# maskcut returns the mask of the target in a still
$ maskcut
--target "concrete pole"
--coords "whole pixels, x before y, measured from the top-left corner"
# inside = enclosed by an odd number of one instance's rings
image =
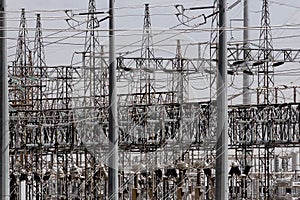
[[[114,17],[114,0],[109,0],[109,156],[109,161],[108,184],[108,195],[110,200],[118,200],[118,142],[118,137],[117,130],[118,132],[117,113],[117,102],[116,79],[116,59],[115,50]]]
[[[227,51],[226,30],[227,26],[226,17],[227,12],[226,9],[226,0],[219,0],[219,40],[218,57],[217,80],[217,129],[216,160],[216,190],[215,192],[216,200],[228,200],[228,129],[228,119],[227,84]]]
[[[1,69],[0,76],[0,89],[1,87],[0,97],[1,101],[0,106],[0,110],[1,132],[0,140],[1,144],[1,172],[0,177],[1,175],[0,181],[1,187],[0,191],[1,199],[5,200],[9,200],[9,193],[10,195],[9,188],[9,139],[8,118],[9,120],[8,113],[8,72],[6,48],[6,34],[5,27],[6,29],[5,16],[5,0],[0,0],[0,65]]]
[[[245,62],[245,65],[244,70],[248,70],[249,58],[249,46],[250,48],[249,41],[249,15],[248,0],[244,0],[244,22],[243,26],[244,28],[243,35],[244,45],[243,43],[244,50],[244,54],[243,58]],[[249,76],[247,73],[243,72],[243,104],[247,104],[246,105],[251,103],[251,96],[249,88],[250,85]]]

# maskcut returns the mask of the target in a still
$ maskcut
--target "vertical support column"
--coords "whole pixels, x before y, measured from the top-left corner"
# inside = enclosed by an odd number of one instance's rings
[[[5,0],[0,0],[0,65],[1,69],[0,78],[0,90],[1,88],[0,97],[1,101],[0,106],[0,113],[1,133],[0,137],[1,147],[1,154],[0,158],[1,160],[0,164],[1,164],[0,182],[1,186],[0,191],[0,195],[2,200],[9,200],[9,144],[8,113],[8,70],[6,54],[6,34],[5,30],[6,26],[5,19]]]
[[[250,54],[249,47],[250,47],[249,42],[249,28],[248,30],[249,24],[249,15],[248,0],[244,0],[244,18],[243,25],[244,29],[243,34],[244,45],[243,43],[244,53],[244,57],[245,65],[243,75],[243,104],[245,104],[247,105],[251,103],[251,96],[249,88],[250,83],[249,79],[249,75],[247,73],[249,61],[249,52]]]
[[[108,193],[109,199],[114,200],[118,200],[118,137],[117,132],[118,128],[117,119],[117,108],[116,73],[116,67],[115,62],[116,64],[115,46],[114,23],[114,0],[109,0],[109,156],[109,161],[108,184],[108,189],[109,195]]]
[[[296,85],[293,89],[294,98],[292,99],[294,99],[294,103],[298,102],[297,101],[297,90]]]
[[[272,34],[271,34],[270,11],[269,13],[270,0],[262,0],[262,8],[261,27],[259,41],[259,46],[260,48],[258,52],[258,60],[263,61],[258,67],[258,71],[261,73],[258,73],[258,87],[259,91],[258,95],[261,96],[258,100],[261,101],[256,103],[258,104],[262,103],[265,104],[269,104],[274,103],[274,67],[272,66],[273,56]]]
[[[219,41],[218,58],[217,81],[217,130],[216,158],[216,190],[215,192],[216,200],[228,200],[228,129],[228,113],[227,90],[227,51],[226,30],[227,26],[226,19],[226,0],[219,0]]]

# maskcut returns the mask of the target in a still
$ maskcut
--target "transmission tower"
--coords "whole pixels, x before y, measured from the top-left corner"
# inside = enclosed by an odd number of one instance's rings
[[[269,0],[263,0],[262,8],[261,27],[260,33],[259,44],[260,50],[258,56],[258,60],[261,61],[258,70],[258,85],[257,104],[266,104],[268,105],[274,103],[274,92],[272,91],[274,87],[274,70],[272,66],[273,58],[273,50],[270,20],[269,4]],[[264,149],[260,149],[259,154],[259,159],[258,163],[259,167],[258,171],[261,171],[262,187],[265,189],[266,197],[270,198],[273,192],[272,189],[272,178],[271,171],[272,161],[274,157],[274,148],[267,145],[266,144]],[[268,137],[271,137],[272,131],[267,132]],[[271,120],[270,113],[267,119]]]
[[[35,40],[34,42],[33,59],[34,76],[39,78],[39,88],[38,86],[35,93],[39,101],[36,106],[37,108],[38,109],[42,111],[44,109],[43,106],[43,95],[45,87],[43,87],[43,80],[47,75],[46,65],[45,58],[44,45],[42,35],[42,27],[40,14],[37,14],[36,25]]]
[[[144,17],[143,30],[141,50],[140,58],[140,62],[138,68],[139,79],[135,86],[136,94],[132,105],[136,105],[137,107],[133,109],[134,118],[137,119],[136,121],[139,125],[141,132],[137,134],[137,138],[141,141],[140,144],[141,146],[149,144],[148,141],[151,140],[156,141],[159,139],[156,135],[157,123],[153,123],[152,121],[157,119],[156,112],[160,114],[160,109],[156,109],[153,105],[156,104],[155,90],[154,86],[155,76],[155,71],[153,67],[153,59],[155,58],[153,46],[153,42],[151,25],[151,18],[149,4],[145,4],[144,13]],[[139,159],[139,163],[149,163],[149,165],[145,167],[147,173],[156,166],[156,161],[157,156],[156,152],[149,152],[143,147],[140,152],[141,156]],[[141,195],[141,198],[148,199],[150,194],[151,193],[145,190]],[[148,185],[143,186],[150,189]]]
[[[40,180],[42,176],[43,167],[43,163],[45,163],[45,160],[43,160],[43,153],[42,144],[44,140],[43,126],[46,122],[46,115],[44,111],[49,107],[48,102],[44,100],[48,98],[45,95],[47,86],[47,82],[46,80],[47,76],[47,72],[45,58],[44,45],[42,35],[42,27],[40,14],[37,14],[36,23],[36,28],[34,44],[33,57],[33,75],[36,79],[36,86],[34,89],[34,93],[36,101],[33,109],[38,112],[34,112],[32,117],[34,117],[37,128],[33,137],[34,143],[40,144],[38,148],[33,149],[31,152],[32,158],[31,156],[32,162],[32,174],[34,174],[35,178],[32,182],[32,193],[36,199],[43,199],[43,185]]]
[[[17,44],[17,48],[15,60],[15,63],[24,66],[30,65],[31,61],[31,57],[29,47],[29,43],[28,32],[25,14],[25,9],[22,9],[21,11],[21,15],[19,27],[19,31]]]
[[[258,86],[257,103],[269,104],[274,102],[274,92],[272,92],[272,88],[274,88],[274,70],[272,66],[273,56],[273,50],[271,30],[270,21],[269,0],[263,0],[262,10],[261,25],[259,43],[260,50],[258,54]]]
[[[173,100],[169,103],[174,103],[178,105],[179,106],[174,106],[171,113],[179,119],[181,119],[182,120],[175,122],[177,123],[170,123],[172,124],[171,128],[175,130],[179,129],[179,132],[177,136],[177,140],[179,141],[184,140],[184,135],[182,134],[184,131],[184,113],[183,104],[187,102],[188,96],[188,82],[187,78],[188,64],[187,66],[186,61],[182,56],[182,52],[181,47],[180,40],[177,40],[176,51],[175,60],[176,58],[176,64],[173,66],[175,67],[173,75],[173,80],[172,82],[173,86],[172,90],[177,97],[178,98],[172,99]],[[188,137],[186,134],[185,137],[187,136]]]
[[[142,38],[141,57],[142,58],[140,65],[140,79],[139,92],[144,95],[140,101],[140,103],[150,104],[151,102],[151,93],[155,92],[154,91],[154,88],[151,80],[154,80],[154,72],[150,69],[153,57],[155,59],[153,47],[152,33],[151,24],[150,13],[149,4],[145,4],[144,17],[143,34]]]
[[[18,35],[16,55],[15,60],[9,68],[9,76],[10,74],[9,82],[10,88],[9,92],[9,96],[10,106],[16,110],[32,110],[32,98],[30,94],[30,87],[26,87],[30,84],[28,79],[32,60],[31,59],[31,53],[29,49],[29,44],[28,33],[25,14],[25,9],[22,9]],[[26,134],[19,130],[22,130],[22,123],[19,117],[17,112],[12,112],[14,113],[10,113],[10,119],[11,121],[10,126],[14,126],[13,129],[16,129],[15,134],[10,134],[10,141],[15,141],[9,145],[13,148],[16,148],[22,145],[26,144]],[[16,154],[11,163],[17,163],[23,167],[26,162],[26,153],[20,155]],[[18,198],[19,190],[17,179],[11,183],[12,196]],[[15,173],[20,173],[20,169],[17,169]],[[25,114],[25,118],[29,115]]]
[[[143,34],[142,38],[142,42],[141,57],[144,58],[154,58],[153,42],[152,35],[151,22],[150,13],[149,4],[145,4],[144,17]]]
[[[44,47],[42,33],[42,26],[40,14],[37,14],[36,25],[35,39],[34,44],[34,66],[41,67],[42,67],[46,66],[45,57]]]
[[[82,119],[89,119],[97,125],[99,118],[102,123],[101,126],[107,126],[108,114],[107,107],[108,109],[108,68],[107,64],[104,60],[104,50],[100,43],[98,30],[96,29],[100,27],[96,12],[96,0],[90,0],[88,6],[87,19],[87,23],[86,25],[87,29],[85,39],[85,43],[82,58],[82,66],[80,66],[81,75],[80,82],[76,83],[77,88],[75,92],[79,99],[79,100],[76,104],[83,109],[77,110],[77,118]],[[87,120],[83,120],[76,128],[81,130],[79,130],[79,134],[82,134],[81,140],[85,143],[86,142],[99,141],[99,137],[96,135],[95,130],[100,127],[89,126]],[[79,88],[83,87],[83,91]]]
[[[175,66],[177,67],[175,68],[177,76],[174,76],[173,85],[174,83],[174,91],[176,91],[179,98],[174,101],[182,104],[188,97],[188,89],[187,80],[185,80],[185,74],[184,70],[188,70],[186,69],[184,69],[184,60],[182,56],[182,54],[180,40],[177,40],[176,55],[177,62]]]
[[[33,71],[32,70],[32,54],[29,45],[28,31],[27,26],[25,14],[25,9],[22,9],[21,14],[17,44],[17,48],[16,53],[15,60],[11,69],[12,79],[11,78],[12,83],[16,85],[18,89],[12,93],[10,93],[14,95],[11,100],[12,102],[12,106],[17,106],[15,107],[21,106],[25,108],[30,108],[33,106],[32,101],[32,87],[27,87],[30,86],[30,81],[29,77],[32,76]]]
[[[86,199],[89,195],[93,198],[99,197],[101,191],[106,191],[101,195],[105,196],[107,191],[106,188],[106,183],[104,178],[99,179],[102,173],[99,170],[99,176],[95,176],[94,172],[101,169],[99,167],[104,165],[104,152],[105,146],[103,143],[109,139],[106,138],[108,122],[108,66],[104,59],[104,50],[99,38],[99,31],[100,24],[97,16],[96,1],[94,0],[89,0],[88,7],[88,12],[84,14],[87,18],[84,48],[82,56],[82,66],[80,66],[81,76],[80,81],[75,84],[76,86],[75,93],[79,96],[79,101],[76,103],[78,108],[75,115],[79,121],[76,125],[77,132],[80,140],[86,150],[85,156],[88,160],[89,166],[85,165],[84,169],[86,173],[85,175],[87,180],[82,186],[85,192]]]
[[[11,134],[10,135],[10,141],[15,141],[12,143],[10,143],[11,147],[16,148],[20,147],[26,144],[30,138],[30,133],[27,135],[26,131],[21,127],[29,123],[25,120],[22,120],[19,115],[17,111],[28,110],[33,110],[33,90],[31,78],[33,76],[31,52],[29,48],[29,44],[28,33],[25,14],[25,9],[22,9],[18,35],[16,55],[15,60],[9,70],[10,76],[9,82],[10,86],[9,96],[10,106],[15,109],[16,112],[10,112],[10,119],[11,121],[10,126],[17,131]],[[15,152],[11,154],[15,155],[11,162],[15,164],[17,163],[20,167],[14,171],[17,173],[22,173],[25,171],[30,170],[29,161],[29,157],[26,152],[19,154]],[[17,180],[11,183],[11,188],[12,196],[18,198],[20,187],[19,188]],[[23,119],[29,117],[28,113],[23,113]],[[27,180],[20,179],[20,182]]]
[[[129,90],[133,93],[132,99],[129,101],[133,103],[131,112],[130,110],[133,121],[140,125],[143,130],[140,134],[135,137],[142,139],[143,138],[147,138],[151,128],[147,128],[147,122],[151,114],[149,105],[154,104],[155,95],[155,91],[153,83],[155,70],[154,72],[153,68],[153,64],[154,54],[152,38],[151,24],[150,15],[149,4],[145,4],[144,17],[143,33],[142,40],[141,52],[141,56],[136,62],[137,66],[133,74],[135,76],[129,86]]]
[[[98,32],[94,30],[99,27],[99,23],[96,14],[95,15],[96,9],[96,5],[95,0],[90,0],[89,3],[88,9],[87,24],[87,28],[85,42],[83,60],[84,58],[83,63],[84,64],[83,68],[84,72],[83,71],[84,81],[84,103],[88,106],[95,106],[96,88],[96,76],[95,72],[96,68],[99,63],[100,47],[100,43],[98,37]],[[98,58],[95,57],[98,56]]]

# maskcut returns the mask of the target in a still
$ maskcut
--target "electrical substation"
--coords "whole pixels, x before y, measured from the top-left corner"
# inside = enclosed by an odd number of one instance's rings
[[[18,31],[8,31],[8,37],[17,37],[7,46],[15,52],[8,59],[9,165],[9,199],[19,200],[64,199],[77,200],[82,199],[159,200],[217,200],[216,194],[225,195],[230,199],[262,199],[291,200],[300,199],[300,168],[299,164],[300,134],[300,86],[295,83],[282,83],[282,75],[299,73],[300,49],[296,41],[291,47],[280,48],[276,41],[280,36],[273,37],[272,31],[281,27],[271,25],[272,6],[280,1],[260,0],[258,26],[249,26],[253,19],[249,19],[250,1],[246,0],[229,1],[225,6],[218,0],[202,5],[201,0],[193,6],[186,5],[144,4],[128,7],[128,16],[118,16],[119,8],[115,8],[115,22],[129,18],[131,9],[140,12],[136,18],[142,26],[137,29],[130,27],[134,20],[127,20],[129,29],[116,28],[111,21],[113,10],[105,10],[94,0],[89,0],[84,10],[66,10],[60,13],[64,18],[57,22],[65,24],[64,28],[44,27],[43,12],[27,12],[27,8],[18,12]],[[56,57],[71,57],[68,64],[48,64],[47,52],[52,46],[75,45],[72,55],[52,55],[50,63]],[[177,25],[157,30],[162,20],[158,21],[156,9],[167,7]],[[48,11],[45,20],[57,20],[53,16],[58,13]],[[126,39],[128,30],[134,30],[134,40]],[[299,28],[299,24],[288,24],[281,29]],[[194,41],[187,42],[185,34],[192,34]],[[240,19],[235,18],[234,12],[241,13]],[[34,23],[34,27],[28,27],[28,21]],[[196,34],[205,35],[199,39]],[[116,40],[112,39],[115,30]]]

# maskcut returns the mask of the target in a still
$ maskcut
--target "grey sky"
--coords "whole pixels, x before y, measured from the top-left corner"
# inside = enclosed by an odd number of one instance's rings
[[[173,5],[182,4],[186,7],[203,6],[211,5],[212,0],[151,0],[153,1],[135,0],[126,1],[116,0],[116,35],[117,53],[121,53],[133,51],[140,48],[140,41],[129,47],[124,46],[141,39],[143,20],[144,3],[150,2],[151,10],[151,16],[154,38],[154,43],[158,42],[156,49],[157,56],[174,56],[175,50],[176,40],[181,38],[184,54],[188,57],[197,57],[197,45],[192,45],[201,42],[208,42],[210,33],[203,30],[183,32],[188,27],[182,26],[176,27],[181,30],[166,30],[171,27],[180,24],[175,16],[176,10]],[[14,57],[16,40],[20,13],[15,11],[19,11],[22,7],[29,11],[26,15],[28,20],[29,33],[32,41],[34,34],[35,18],[35,14],[40,12],[43,20],[44,42],[53,44],[46,46],[46,60],[49,65],[70,64],[73,52],[83,50],[84,38],[84,31],[82,31],[81,38],[70,38],[62,41],[65,44],[57,44],[54,42],[75,32],[67,31],[57,34],[57,38],[47,38],[47,35],[57,32],[61,29],[70,28],[65,21],[66,16],[64,10],[73,10],[74,15],[85,11],[88,5],[88,0],[7,0],[8,22],[10,29],[8,33],[9,39],[8,44],[9,48],[10,62]],[[298,35],[300,26],[299,24],[300,20],[300,1],[290,0],[271,0],[270,6],[271,23],[273,27],[272,34],[274,38],[281,38],[272,40],[275,48],[295,48],[300,49],[300,37],[285,37]],[[250,4],[250,27],[259,27],[261,14],[261,0],[249,0]],[[228,26],[230,26],[230,20],[242,18],[243,3],[241,3],[228,12]],[[242,30],[228,32],[228,40],[238,41],[242,39]],[[107,45],[107,22],[102,22],[100,36],[104,45]],[[107,11],[108,0],[96,0],[97,9]],[[284,82],[300,84],[300,82],[297,77],[279,77]],[[259,29],[251,30],[250,39],[258,39],[259,33]],[[201,14],[201,10],[186,13],[191,16],[195,16]],[[242,23],[231,21],[232,27],[242,27]],[[210,29],[209,23],[198,28],[200,29]],[[203,56],[208,57],[210,53],[203,50]],[[230,5],[237,0],[228,0],[228,5]],[[78,29],[84,30],[86,26],[80,26]],[[84,18],[75,18],[84,22]],[[287,24],[294,24],[288,28]],[[252,43],[258,43],[258,40]]]
[[[29,11],[34,11],[27,14],[28,17],[34,17],[34,13],[41,12],[42,18],[45,16],[61,16],[61,21],[50,22],[50,20],[43,22],[43,28],[56,27],[66,27],[66,24],[64,20],[65,15],[62,11],[67,9],[74,10],[80,9],[82,12],[87,9],[88,0],[53,0],[49,1],[43,0],[7,0],[7,11],[19,11],[22,7]],[[179,23],[175,16],[176,11],[174,7],[175,4],[182,4],[187,7],[211,5],[212,0],[194,0],[190,1],[176,0],[153,0],[149,3],[155,8],[151,8],[152,20],[153,29],[166,29]],[[128,1],[116,1],[116,8],[127,8],[125,9],[116,9],[116,15],[121,16],[116,19],[116,28],[125,29],[139,29],[141,30],[143,22],[143,4],[150,1],[132,0]],[[296,23],[300,21],[300,1],[287,0],[283,1],[277,0],[273,0],[270,7],[271,13],[271,23],[274,25],[279,25],[287,23]],[[259,26],[260,22],[260,18],[261,0],[250,0],[250,26]],[[228,13],[228,19],[242,18],[242,2]],[[207,41],[208,39],[205,35],[185,34],[181,34],[181,37],[186,39],[189,38],[195,41]],[[18,25],[19,13],[15,13],[9,12],[9,17],[15,18],[15,21],[11,20],[8,24],[14,26]],[[96,2],[98,10],[107,10],[107,2],[109,1],[99,0]],[[284,35],[292,31],[277,29],[279,30],[273,30],[273,36]],[[124,44],[131,39],[124,37],[119,39],[116,43]],[[232,22],[232,26],[242,27],[242,23],[238,22]],[[197,11],[188,13],[192,16],[199,15],[201,11]],[[241,40],[241,33],[234,33],[233,36]],[[53,12],[55,13],[43,12],[47,10],[61,10],[61,12]],[[28,21],[28,26],[34,27],[34,20]],[[257,37],[258,31],[253,31],[252,36],[253,38]],[[228,0],[228,5],[231,5],[236,0]],[[281,42],[281,45],[286,45],[286,42]],[[173,41],[174,42],[179,37],[175,37]],[[105,27],[105,21],[101,27]],[[231,37],[232,33],[229,33],[229,37]],[[185,28],[183,25],[179,28]],[[228,25],[230,25],[230,21],[228,21]],[[281,3],[285,5],[279,5]],[[292,4],[295,7],[291,7]]]

